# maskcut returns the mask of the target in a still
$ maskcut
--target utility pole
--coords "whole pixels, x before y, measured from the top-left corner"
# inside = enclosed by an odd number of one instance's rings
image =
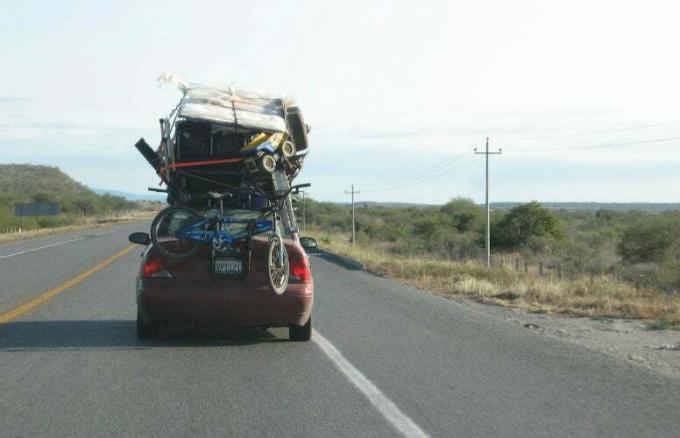
[[[345,190],[346,195],[347,194],[351,194],[351,198],[352,218],[352,244],[355,245],[355,208],[354,195],[360,193],[360,191],[354,189],[354,184],[352,184],[351,187],[351,191],[349,190]]]
[[[489,149],[489,139],[487,136],[486,141],[486,146],[484,152],[478,152],[476,147],[473,153],[478,154],[485,155],[486,163],[486,193],[485,197],[486,209],[486,261],[487,269],[491,264],[490,236],[490,217],[489,194],[489,155],[499,155],[502,153],[502,149],[498,149],[498,151],[490,152]]]

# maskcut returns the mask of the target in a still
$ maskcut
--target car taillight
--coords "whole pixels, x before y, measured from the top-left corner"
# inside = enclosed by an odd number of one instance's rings
[[[172,278],[172,276],[166,269],[162,259],[154,257],[149,257],[144,262],[142,269],[142,277],[167,278]]]
[[[305,258],[300,258],[296,257],[290,259],[290,271],[291,279],[303,283],[310,283],[312,278],[311,271],[308,263]]]

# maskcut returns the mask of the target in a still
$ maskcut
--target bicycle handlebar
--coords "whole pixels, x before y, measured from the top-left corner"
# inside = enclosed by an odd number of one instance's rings
[[[279,200],[284,198],[294,191],[303,188],[307,187],[311,187],[311,183],[305,183],[292,186],[288,189],[282,192],[268,192],[252,187],[247,190],[254,193],[259,194],[271,200]]]

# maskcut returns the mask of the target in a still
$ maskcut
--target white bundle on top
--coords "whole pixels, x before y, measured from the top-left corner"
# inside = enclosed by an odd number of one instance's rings
[[[188,84],[178,76],[165,74],[158,78],[159,85],[174,84],[183,92],[183,96],[178,106],[178,116],[185,119],[202,120],[233,126],[268,132],[286,132],[285,108],[293,105],[292,101],[283,96],[230,87],[226,88]]]

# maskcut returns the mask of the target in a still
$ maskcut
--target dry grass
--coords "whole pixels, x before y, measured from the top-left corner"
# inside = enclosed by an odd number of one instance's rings
[[[0,243],[29,239],[41,236],[60,234],[69,232],[101,228],[117,222],[127,222],[139,220],[152,219],[158,212],[150,211],[133,211],[122,215],[114,215],[108,216],[80,218],[76,224],[53,228],[45,228],[17,233],[0,234]]]
[[[488,269],[480,263],[472,261],[460,262],[401,256],[387,253],[376,246],[351,246],[346,235],[338,234],[331,235],[321,232],[306,233],[317,238],[321,247],[331,251],[363,262],[369,271],[389,277],[441,296],[468,296],[482,302],[536,312],[574,316],[638,319],[662,322],[670,327],[680,325],[680,295],[668,295],[653,289],[637,289],[632,285],[604,276],[592,279],[588,276],[559,280],[555,278],[517,271],[511,266],[499,267]]]

